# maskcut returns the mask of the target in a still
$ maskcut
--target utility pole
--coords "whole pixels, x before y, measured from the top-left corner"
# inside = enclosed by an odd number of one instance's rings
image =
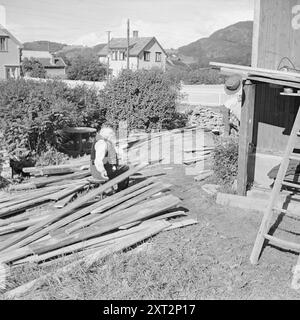
[[[129,70],[129,53],[130,37],[130,22],[128,18],[127,23],[127,70]]]
[[[108,38],[107,51],[107,82],[109,82],[110,78],[109,72],[110,56],[110,35],[111,31],[107,31]]]

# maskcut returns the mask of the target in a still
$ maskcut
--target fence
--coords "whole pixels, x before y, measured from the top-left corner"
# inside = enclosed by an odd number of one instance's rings
[[[181,93],[183,97],[180,102],[192,105],[216,106],[220,106],[224,104],[225,101],[229,100],[232,96],[227,95],[224,90],[224,85],[182,85]]]
[[[61,81],[66,84],[70,87],[73,88],[77,86],[80,86],[85,85],[92,88],[97,88],[95,89],[99,90],[103,89],[106,83],[105,81],[101,82],[74,80],[59,79],[59,81]],[[53,81],[55,80],[53,79],[45,79],[28,77],[24,77],[25,80],[31,80],[40,82]]]

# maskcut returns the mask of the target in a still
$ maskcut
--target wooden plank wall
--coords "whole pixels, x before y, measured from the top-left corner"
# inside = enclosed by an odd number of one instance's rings
[[[287,57],[292,60],[297,69],[300,69],[300,0],[255,0],[254,28],[253,37],[252,66],[273,69],[277,70],[280,62],[283,57]]]
[[[300,105],[300,98],[294,97],[281,96],[279,93],[283,91],[283,87],[277,87],[264,83],[257,83],[256,88],[254,117],[253,134],[253,142],[256,147],[257,152],[276,154],[281,154],[285,149],[289,136],[298,108]],[[296,147],[300,148],[300,144]]]

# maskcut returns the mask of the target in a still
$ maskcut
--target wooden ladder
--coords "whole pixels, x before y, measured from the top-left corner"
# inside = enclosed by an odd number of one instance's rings
[[[292,187],[290,188],[300,189],[300,185],[284,181],[290,160],[298,160],[300,163],[300,155],[293,153],[297,141],[297,137],[300,136],[300,105],[298,110],[288,142],[274,185],[271,194],[270,200],[263,217],[255,242],[250,258],[250,262],[253,264],[257,263],[259,259],[265,240],[267,240],[271,243],[281,248],[300,252],[300,244],[280,239],[268,234],[270,229],[274,211],[280,212],[291,217],[300,219],[300,205],[299,208],[299,215],[296,214],[284,209],[276,207],[277,201],[280,195],[282,186]],[[281,95],[292,96],[300,96],[300,94],[295,94],[281,93]]]

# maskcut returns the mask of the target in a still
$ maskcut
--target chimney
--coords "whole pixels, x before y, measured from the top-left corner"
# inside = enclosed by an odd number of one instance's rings
[[[6,8],[2,5],[0,5],[0,23],[5,29],[6,27]]]
[[[135,30],[133,32],[133,38],[136,39],[138,38],[138,32],[139,31]]]

